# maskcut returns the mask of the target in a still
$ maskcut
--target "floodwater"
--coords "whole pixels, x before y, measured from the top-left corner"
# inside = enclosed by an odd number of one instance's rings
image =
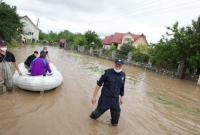
[[[180,80],[170,77],[161,75],[143,70],[135,67],[125,66],[124,69],[127,75],[126,81],[124,102],[121,107],[122,111],[118,127],[112,127],[110,124],[110,115],[109,110],[96,121],[90,119],[89,115],[95,107],[91,105],[90,100],[97,81],[104,69],[112,67],[113,63],[110,61],[65,51],[55,47],[48,47],[51,62],[55,64],[62,74],[64,78],[63,84],[58,88],[49,92],[42,94],[38,92],[31,92],[22,90],[15,88],[12,92],[8,92],[0,96],[0,135],[200,135],[200,87],[196,86],[195,82]],[[33,52],[34,49],[39,50],[43,47],[38,47],[34,48],[30,47],[19,47],[11,50],[15,55],[18,62],[24,61],[27,56]]]

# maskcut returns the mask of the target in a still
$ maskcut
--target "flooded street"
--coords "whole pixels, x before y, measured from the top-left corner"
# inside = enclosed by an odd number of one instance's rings
[[[49,54],[51,62],[55,64],[63,76],[64,80],[63,84],[57,89],[41,94],[37,92],[31,92],[22,90],[15,88],[12,92],[8,92],[0,96],[0,135],[84,135],[161,135],[200,135],[200,87],[196,86],[195,82],[180,80],[150,72],[144,70],[139,68],[129,66],[125,66],[126,79],[124,103],[122,106],[122,111],[118,127],[112,127],[110,124],[110,112],[108,111],[96,121],[90,120],[89,115],[96,106],[92,106],[90,100],[97,80],[103,72],[104,69],[112,67],[113,62],[80,54],[70,52],[54,47],[48,47]],[[29,47],[16,48],[11,50],[15,55],[18,62],[22,62],[35,50],[41,50],[42,47],[37,47],[33,48]]]

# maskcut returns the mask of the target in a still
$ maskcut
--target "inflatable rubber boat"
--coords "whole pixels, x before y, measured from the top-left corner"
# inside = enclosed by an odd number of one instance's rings
[[[18,72],[16,70],[13,76],[13,81],[14,85],[20,88],[25,90],[36,91],[45,91],[53,89],[61,85],[63,80],[63,78],[61,74],[57,69],[52,63],[50,63],[50,67],[52,71],[52,73],[45,76],[41,75],[42,76],[31,76],[27,69],[25,68],[24,63],[20,63],[19,66],[20,71],[22,72],[22,76],[19,76]]]

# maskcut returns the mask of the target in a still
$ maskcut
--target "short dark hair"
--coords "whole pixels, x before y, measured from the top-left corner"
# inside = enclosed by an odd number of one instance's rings
[[[34,53],[38,54],[38,51],[34,51]]]
[[[40,57],[42,58],[46,58],[46,56],[47,54],[43,51],[40,52]]]

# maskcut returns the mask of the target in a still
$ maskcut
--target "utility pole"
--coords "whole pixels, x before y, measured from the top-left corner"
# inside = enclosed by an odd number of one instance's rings
[[[38,27],[39,23],[39,19],[38,17],[36,26]]]

